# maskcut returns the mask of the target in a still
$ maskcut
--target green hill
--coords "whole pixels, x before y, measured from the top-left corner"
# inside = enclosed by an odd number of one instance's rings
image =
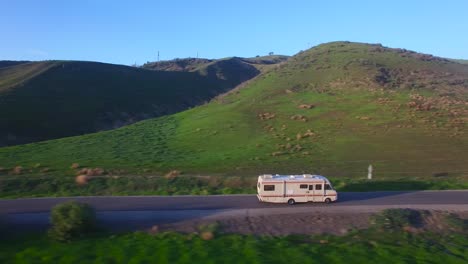
[[[279,66],[258,76],[242,86],[218,97],[207,104],[169,116],[144,121],[114,130],[81,136],[0,149],[0,163],[6,172],[15,166],[31,168],[31,172],[41,174],[34,164],[48,168],[47,175],[69,175],[75,173],[68,168],[75,162],[86,167],[100,167],[115,175],[123,170],[128,174],[162,174],[174,169],[190,174],[253,175],[259,173],[320,173],[335,178],[366,178],[368,165],[373,164],[375,179],[403,179],[416,181],[447,180],[468,181],[468,136],[466,132],[468,88],[468,66],[433,56],[400,49],[392,49],[377,45],[342,42],[335,42],[318,46],[298,54]]]
[[[253,66],[233,60],[226,60],[192,72],[154,71],[139,68],[92,62],[66,61],[55,61],[22,63],[3,62],[6,67],[0,68],[0,136],[0,146],[17,144],[64,137],[111,129],[145,119],[173,113],[201,104],[220,94],[257,75],[259,71]]]

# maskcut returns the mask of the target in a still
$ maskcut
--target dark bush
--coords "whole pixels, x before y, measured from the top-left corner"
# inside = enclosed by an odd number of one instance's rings
[[[446,216],[446,219],[445,219],[449,226],[454,227],[452,228],[460,229],[464,231],[468,231],[468,220],[460,218],[458,215],[454,214],[450,214]]]
[[[7,226],[6,215],[4,215],[0,213],[0,234],[2,234],[7,230]]]
[[[50,217],[51,224],[52,226],[49,231],[49,236],[54,239],[60,241],[69,241],[76,238],[84,236],[96,230],[96,217],[94,209],[91,206],[73,201],[70,201],[57,205],[52,209]]]
[[[379,228],[390,230],[395,230],[405,228],[403,227],[415,226],[421,223],[421,214],[419,211],[410,209],[402,209],[397,208],[393,209],[386,209],[372,217],[373,223],[375,225]]]

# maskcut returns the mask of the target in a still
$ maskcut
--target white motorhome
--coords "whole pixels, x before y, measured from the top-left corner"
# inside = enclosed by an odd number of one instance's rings
[[[258,176],[257,190],[258,194],[257,196],[260,202],[287,203],[292,205],[298,202],[322,202],[329,203],[337,200],[338,196],[337,192],[333,188],[330,182],[326,177],[319,175],[304,174],[302,175],[275,175],[267,174]]]

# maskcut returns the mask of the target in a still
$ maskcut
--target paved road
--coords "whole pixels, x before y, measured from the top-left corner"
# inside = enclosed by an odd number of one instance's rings
[[[164,211],[187,210],[217,210],[291,207],[285,204],[280,204],[260,203],[255,195],[213,195],[211,196],[145,196],[87,197],[47,198],[5,199],[0,199],[0,212],[8,214],[48,212],[55,205],[62,202],[70,200],[74,200],[90,204],[98,211]],[[339,202],[329,205],[325,205],[321,203],[298,204],[293,207],[337,206],[342,207],[356,205],[403,205],[407,204],[418,205],[447,205],[468,204],[468,191],[407,191],[403,192],[343,192],[339,193]]]
[[[155,224],[173,223],[179,221],[212,217],[216,218],[240,216],[268,215],[319,212],[329,213],[358,212],[373,212],[386,208],[398,207],[460,211],[468,211],[468,191],[409,191],[407,192],[357,192],[339,193],[339,201],[333,204],[313,203],[299,204],[292,206],[285,204],[260,203],[255,195],[233,195],[193,196],[143,196],[95,197],[43,198],[0,200],[0,214],[6,214],[7,221],[11,226],[11,230],[45,229],[48,225],[49,211],[55,205],[64,201],[73,200],[90,204],[98,211],[97,215],[100,222],[116,230],[136,230],[150,227]]]

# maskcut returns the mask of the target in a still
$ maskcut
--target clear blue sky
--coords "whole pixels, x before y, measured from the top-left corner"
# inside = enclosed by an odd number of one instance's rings
[[[0,59],[27,60],[61,59],[98,61],[125,64],[142,63],[156,60],[158,49],[162,60],[167,59],[197,56],[211,58],[264,55],[271,51],[277,54],[292,55],[311,46],[330,41],[343,40],[362,42],[381,43],[386,46],[404,48],[445,57],[468,59],[468,1],[430,1],[333,1],[292,0],[284,1],[238,0],[234,1],[212,0],[201,1],[181,0],[126,1],[82,0],[78,1],[58,0],[0,0]]]

